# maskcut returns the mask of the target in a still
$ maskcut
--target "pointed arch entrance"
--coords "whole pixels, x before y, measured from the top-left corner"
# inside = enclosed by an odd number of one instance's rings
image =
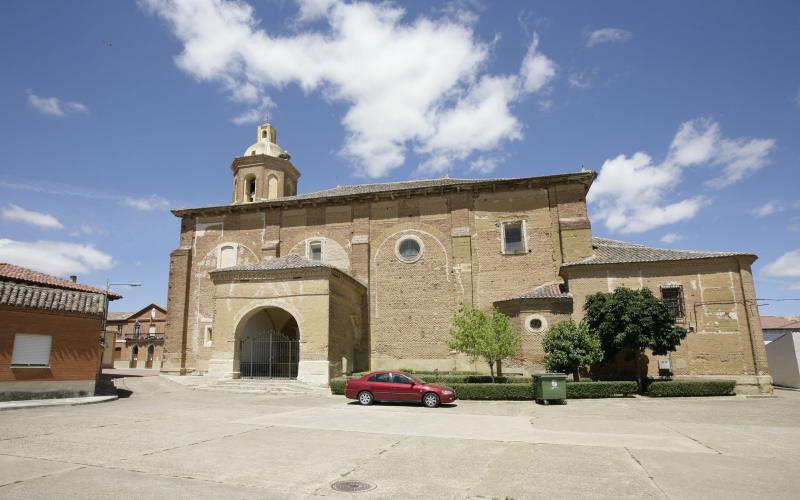
[[[286,310],[276,307],[265,307],[256,310],[241,320],[236,332],[237,356],[240,378],[277,378],[292,379],[297,378],[300,352],[299,343],[299,331],[296,319]]]

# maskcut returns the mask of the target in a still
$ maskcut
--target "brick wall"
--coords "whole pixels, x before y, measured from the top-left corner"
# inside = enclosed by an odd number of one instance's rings
[[[96,316],[72,315],[7,307],[0,307],[0,382],[17,381],[72,381],[95,380],[98,370],[101,355],[99,341],[101,318]],[[52,336],[50,368],[11,368],[14,339],[16,333],[40,334]]]

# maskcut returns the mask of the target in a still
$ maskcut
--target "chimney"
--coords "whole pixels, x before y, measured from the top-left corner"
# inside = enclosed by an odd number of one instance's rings
[[[77,283],[77,275],[70,275],[69,278],[71,282],[76,283]]]

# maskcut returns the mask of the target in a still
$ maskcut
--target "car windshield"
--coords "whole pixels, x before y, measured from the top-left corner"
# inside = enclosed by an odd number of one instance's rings
[[[423,380],[417,377],[409,375],[406,375],[410,378],[416,383],[419,384],[424,384],[427,383]]]

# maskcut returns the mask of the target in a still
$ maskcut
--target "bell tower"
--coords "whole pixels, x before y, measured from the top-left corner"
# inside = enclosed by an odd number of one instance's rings
[[[232,204],[250,203],[276,199],[297,194],[297,184],[300,173],[291,162],[289,153],[281,148],[277,143],[277,131],[270,123],[264,123],[257,128],[257,142],[247,148],[242,156],[236,157],[230,166],[234,177],[232,199]]]

